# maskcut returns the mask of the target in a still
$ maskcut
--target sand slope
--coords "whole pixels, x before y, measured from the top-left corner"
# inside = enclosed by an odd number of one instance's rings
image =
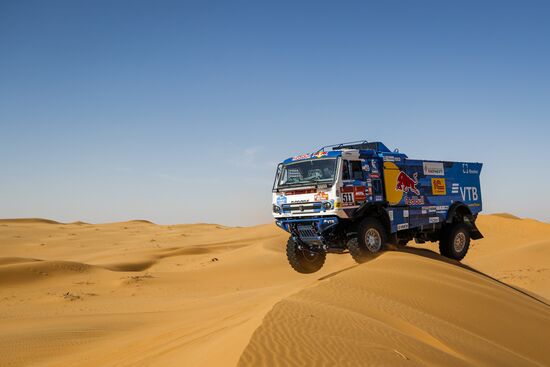
[[[539,366],[550,365],[550,355],[547,349],[550,332],[550,307],[505,285],[465,268],[430,257],[424,257],[421,250],[409,253],[389,252],[366,264],[341,273],[316,286],[300,292],[277,304],[256,332],[240,360],[240,366],[302,366],[306,365],[397,366],[432,365],[445,366]]]
[[[522,365],[550,363],[540,352],[543,341],[549,339],[549,307],[528,295],[535,292],[540,299],[550,295],[548,276],[550,224],[499,216],[482,216],[478,222],[487,239],[475,242],[464,263],[477,271],[448,262],[429,250],[433,245],[387,253],[367,264],[356,266],[348,255],[331,255],[321,272],[305,276],[294,272],[288,265],[283,251],[286,235],[272,224],[241,229],[208,224],[162,226],[145,221],[135,221],[95,225],[80,222],[65,224],[39,219],[0,220],[0,366],[53,366],[68,365],[91,366],[192,366],[223,365],[287,362],[295,354],[284,338],[305,340],[299,361],[308,365],[318,361],[318,351],[323,350],[324,364],[355,365],[361,360],[413,364],[471,364]],[[518,287],[518,291],[475,271],[482,272]],[[271,351],[274,346],[281,352],[277,356]]]

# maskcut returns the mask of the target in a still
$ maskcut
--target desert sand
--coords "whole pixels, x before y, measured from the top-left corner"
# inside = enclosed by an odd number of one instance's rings
[[[474,242],[462,264],[439,257],[434,244],[416,245],[385,253],[368,263],[356,265],[348,254],[328,256],[325,267],[318,273],[307,275],[295,273],[286,262],[284,247],[287,235],[272,224],[242,228],[205,224],[160,226],[146,221],[99,224],[74,223],[64,224],[42,219],[0,220],[0,366],[184,366],[391,365],[550,366],[550,301],[550,225],[507,215],[480,216],[478,223],[486,238]]]

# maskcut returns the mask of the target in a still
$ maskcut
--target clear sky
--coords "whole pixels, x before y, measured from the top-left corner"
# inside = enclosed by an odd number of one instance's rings
[[[509,212],[550,222],[550,4],[546,1],[246,1],[0,1],[0,217],[43,217],[64,221],[102,222],[140,218],[162,223],[207,222],[241,225],[271,222],[271,189],[276,163],[286,157],[314,150],[322,145],[360,139],[378,140],[415,158],[483,161],[482,186],[486,212]]]

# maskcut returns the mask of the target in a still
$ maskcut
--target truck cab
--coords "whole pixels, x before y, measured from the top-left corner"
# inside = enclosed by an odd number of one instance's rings
[[[480,163],[412,160],[397,150],[391,151],[381,142],[360,141],[324,147],[315,152],[288,158],[278,165],[273,188],[272,211],[277,225],[290,234],[287,250],[289,261],[295,270],[305,273],[316,271],[323,265],[327,253],[341,253],[349,251],[356,261],[362,262],[383,250],[388,243],[404,244],[413,239],[419,242],[440,240],[446,254],[455,254],[455,259],[465,255],[464,246],[456,246],[456,251],[448,250],[448,231],[454,222],[465,224],[468,244],[470,238],[482,238],[475,225],[475,219],[481,208],[481,194],[479,183]]]

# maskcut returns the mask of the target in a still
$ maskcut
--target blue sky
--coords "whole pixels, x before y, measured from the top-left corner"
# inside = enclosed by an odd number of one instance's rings
[[[271,189],[276,163],[286,157],[313,150],[323,145],[359,139],[378,140],[415,158],[483,161],[482,187],[486,212],[509,212],[550,222],[549,164],[550,156],[550,5],[543,1],[363,1],[351,2],[245,1],[3,1],[0,9],[0,217],[45,217],[63,221],[81,220],[99,222],[142,218],[161,223],[214,222],[238,226],[270,222]]]

